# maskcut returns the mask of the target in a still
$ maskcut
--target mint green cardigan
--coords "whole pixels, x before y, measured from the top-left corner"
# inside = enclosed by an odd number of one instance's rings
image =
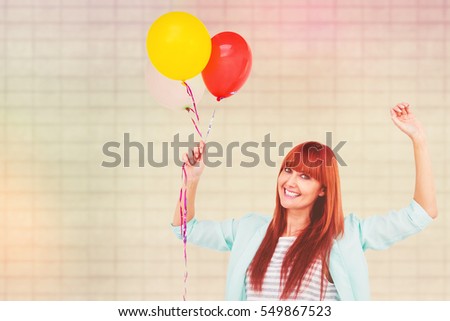
[[[345,217],[345,228],[343,237],[335,240],[330,255],[330,272],[341,300],[370,300],[370,295],[368,269],[364,253],[367,249],[381,250],[387,248],[396,242],[401,240],[422,230],[433,220],[418,203],[413,200],[408,206],[397,211],[392,211],[385,215],[361,219],[352,214]],[[246,300],[245,278],[247,269],[262,241],[272,217],[251,213],[239,219],[229,219],[221,222],[211,221],[199,221],[194,218],[187,225],[187,242],[220,251],[231,251],[227,275],[226,300]],[[172,226],[173,232],[181,239],[180,227]]]

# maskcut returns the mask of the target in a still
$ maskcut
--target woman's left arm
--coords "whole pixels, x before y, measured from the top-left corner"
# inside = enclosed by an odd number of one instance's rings
[[[434,181],[432,170],[432,166],[427,144],[424,129],[412,112],[408,103],[400,103],[391,109],[391,117],[395,125],[411,139],[413,144],[415,161],[416,175],[414,199],[428,214],[431,218],[435,219],[438,214]]]

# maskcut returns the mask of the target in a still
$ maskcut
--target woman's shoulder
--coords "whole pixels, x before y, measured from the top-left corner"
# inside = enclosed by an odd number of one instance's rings
[[[344,234],[358,234],[358,236],[361,232],[362,225],[365,219],[365,218],[358,215],[354,213],[350,213],[344,217]]]
[[[355,214],[354,213],[350,213],[344,217],[344,222],[345,226],[350,225],[354,225],[359,223],[360,222],[360,218]]]
[[[239,218],[236,222],[236,227],[235,231],[236,239],[246,242],[250,240],[255,234],[255,233],[264,232],[271,220],[272,216],[259,213],[255,212],[250,212]]]

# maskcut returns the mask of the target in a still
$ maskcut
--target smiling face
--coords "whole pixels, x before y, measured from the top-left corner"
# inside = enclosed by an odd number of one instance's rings
[[[304,172],[298,172],[286,166],[280,173],[278,180],[278,191],[281,205],[287,210],[287,214],[309,214],[317,198],[324,196],[325,192],[320,182]]]

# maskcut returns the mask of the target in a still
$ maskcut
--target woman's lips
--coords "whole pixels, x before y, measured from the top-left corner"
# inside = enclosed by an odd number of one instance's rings
[[[291,198],[292,199],[297,197],[301,195],[300,193],[296,193],[288,190],[285,188],[284,189],[284,194],[287,198]]]

